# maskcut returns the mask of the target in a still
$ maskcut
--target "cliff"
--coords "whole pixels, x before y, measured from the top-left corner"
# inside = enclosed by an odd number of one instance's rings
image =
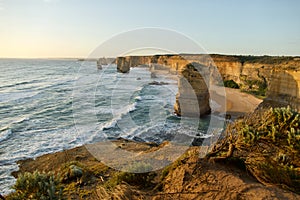
[[[268,105],[277,104],[280,106],[283,105],[289,105],[293,108],[298,110],[299,112],[300,108],[300,72],[296,71],[288,70],[274,70],[271,74],[271,81],[268,90],[267,94],[267,98],[264,101],[265,104],[270,104]]]
[[[283,57],[261,56],[242,56],[220,55],[215,54],[209,55],[185,54],[181,54],[179,55],[165,55],[143,56],[130,56],[117,58],[118,71],[123,72],[129,72],[130,67],[135,67],[141,65],[147,65],[153,68],[164,66],[168,67],[170,73],[175,73],[180,74],[186,65],[193,62],[201,64],[210,67],[211,79],[210,81],[219,84],[228,81],[232,81],[236,83],[242,91],[248,92],[258,96],[266,97],[264,103],[280,103],[280,105],[289,105],[296,109],[300,108],[299,93],[300,57]],[[223,80],[220,79],[213,70],[217,70]]]
[[[134,67],[146,65],[150,65],[150,63],[153,63],[151,59],[152,59],[152,56],[130,56],[126,57],[118,57],[116,60],[117,68],[118,72],[127,73],[128,73],[131,67]]]

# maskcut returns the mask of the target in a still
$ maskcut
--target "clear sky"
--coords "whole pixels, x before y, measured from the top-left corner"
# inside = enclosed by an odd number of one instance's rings
[[[99,45],[114,35],[128,30],[145,27],[157,27],[171,29],[187,35],[201,45],[210,53],[258,55],[300,55],[300,0],[294,0],[104,0],[0,0],[0,57],[85,57]]]

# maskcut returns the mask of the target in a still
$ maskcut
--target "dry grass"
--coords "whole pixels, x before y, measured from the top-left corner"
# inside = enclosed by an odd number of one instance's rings
[[[274,184],[297,193],[300,194],[300,114],[288,107],[286,108],[275,108],[259,110],[229,125],[226,131],[226,137],[216,145],[213,151],[208,156],[208,158],[214,158],[232,160],[238,160],[245,165],[248,171],[261,182],[267,185],[270,184]]]

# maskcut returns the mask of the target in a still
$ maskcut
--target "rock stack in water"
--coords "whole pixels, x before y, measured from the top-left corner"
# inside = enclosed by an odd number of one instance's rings
[[[101,70],[102,68],[102,64],[101,59],[98,59],[97,62],[97,69]]]
[[[117,71],[123,73],[128,73],[130,70],[130,62],[125,58],[127,57],[118,57],[116,60],[117,67]]]
[[[175,112],[177,115],[181,116],[194,117],[198,117],[202,116],[211,112],[209,101],[210,97],[208,88],[209,86],[210,78],[209,67],[196,63],[191,63],[183,67],[180,72],[180,76],[178,82],[178,92],[176,96],[176,102],[174,106]]]

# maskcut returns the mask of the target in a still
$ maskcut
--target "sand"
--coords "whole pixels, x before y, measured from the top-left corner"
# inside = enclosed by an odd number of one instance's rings
[[[233,120],[248,113],[250,113],[254,111],[263,100],[260,99],[250,94],[244,93],[237,89],[219,87],[215,86],[216,87],[212,87],[210,91],[211,99],[217,103],[220,107],[216,108],[213,108],[213,111],[223,113],[229,114]]]

